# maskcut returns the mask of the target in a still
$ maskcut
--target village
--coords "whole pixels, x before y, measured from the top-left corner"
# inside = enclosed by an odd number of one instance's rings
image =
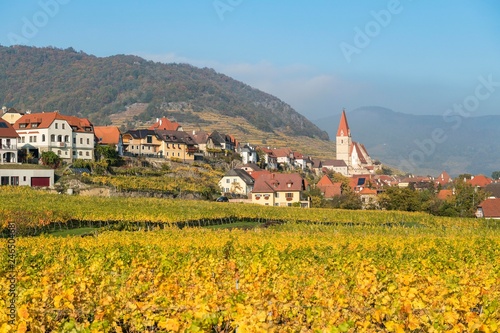
[[[321,198],[322,205],[328,207],[328,202],[338,202],[339,198],[348,194],[355,200],[355,209],[392,209],[386,204],[388,189],[410,189],[415,192],[426,190],[434,191],[437,199],[446,202],[454,199],[462,182],[473,189],[472,200],[476,217],[500,218],[500,181],[483,175],[462,175],[453,179],[445,170],[439,176],[397,175],[380,162],[372,159],[364,145],[353,141],[345,110],[342,112],[335,140],[336,146],[336,159],[323,159],[305,155],[291,147],[279,147],[257,146],[241,142],[231,134],[214,131],[210,133],[203,131],[184,131],[182,125],[165,117],[159,118],[150,127],[128,130],[123,134],[117,126],[94,126],[88,119],[65,115],[57,111],[36,113],[19,111],[13,108],[3,107],[0,123],[0,167],[1,185],[25,186],[53,188],[55,184],[54,170],[50,168],[38,168],[43,152],[52,152],[67,166],[78,160],[96,161],[96,149],[101,146],[112,147],[119,156],[131,158],[148,158],[187,164],[191,164],[209,159],[225,158],[230,160],[229,166],[218,183],[220,194],[218,201],[250,203],[271,206],[318,207],[318,200],[312,199],[313,195]],[[487,195],[476,195],[480,190]]]

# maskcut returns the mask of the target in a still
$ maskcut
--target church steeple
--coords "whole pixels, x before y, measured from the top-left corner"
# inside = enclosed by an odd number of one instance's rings
[[[347,120],[345,112],[345,109],[343,109],[339,125],[336,137],[349,137],[351,136],[350,131]]]
[[[344,108],[342,113],[337,133],[336,140],[336,154],[337,160],[343,160],[350,167],[352,163],[351,162],[352,139]]]

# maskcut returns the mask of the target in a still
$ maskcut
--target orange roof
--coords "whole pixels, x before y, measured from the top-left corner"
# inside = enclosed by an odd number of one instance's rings
[[[115,126],[95,126],[94,129],[95,136],[97,137],[99,144],[117,145],[119,142],[120,136],[121,134],[119,128]]]
[[[14,125],[14,129],[18,130],[22,128],[20,128],[20,124],[26,124],[26,129],[37,128],[49,128],[55,119],[67,121],[70,126],[75,129],[72,131],[81,132],[86,132],[85,129],[89,127],[92,128],[93,126],[87,118],[80,118],[73,116],[62,115],[58,112],[50,112],[46,113],[42,112],[43,113],[38,113],[26,114],[19,118]],[[33,124],[38,124],[34,128]]]
[[[483,175],[478,175],[471,178],[473,179],[467,180],[467,183],[473,186],[484,187],[489,184],[493,181],[489,178]]]
[[[271,173],[270,171],[266,170],[259,170],[255,171],[247,171],[247,173],[249,173],[254,180],[257,180],[260,176],[265,175],[270,175]]]
[[[0,119],[0,138],[18,138],[19,136],[15,130],[10,123],[1,118]]]
[[[453,190],[440,190],[437,196],[437,198],[441,200],[445,200],[453,196]]]
[[[359,193],[359,194],[364,195],[377,195],[377,190],[373,189],[370,189],[365,187],[365,188],[362,189]]]
[[[484,217],[487,218],[500,218],[500,199],[496,198],[489,198],[491,199],[487,199],[480,204],[479,207],[482,208]]]
[[[158,121],[147,129],[152,130],[168,130],[177,131],[181,127],[179,123],[170,121],[165,117],[156,120]]]
[[[337,136],[350,136],[350,131],[347,120],[345,112],[345,110],[343,110],[342,113],[338,129],[337,134]]]
[[[451,180],[451,178],[446,171],[443,171],[436,179],[436,183],[439,184],[444,185],[448,184]]]
[[[319,187],[320,186],[332,186],[334,184],[330,178],[326,175],[324,175],[318,182],[316,185]]]

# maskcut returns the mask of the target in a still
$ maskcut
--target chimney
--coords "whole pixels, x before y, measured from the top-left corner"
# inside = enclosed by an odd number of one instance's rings
[[[2,107],[2,112],[5,114],[7,111],[7,107],[5,106]]]

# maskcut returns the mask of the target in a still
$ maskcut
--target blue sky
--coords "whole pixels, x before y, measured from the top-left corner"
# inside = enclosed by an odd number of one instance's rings
[[[0,5],[0,45],[19,44],[38,46],[72,47],[93,55],[135,54],[151,60],[166,62],[183,62],[202,67],[209,67],[279,97],[311,120],[338,114],[345,107],[348,111],[363,106],[384,106],[403,113],[447,115],[455,104],[470,103],[468,116],[500,114],[500,2],[495,0],[476,1],[472,0],[369,0],[349,1],[327,0],[305,1],[237,0],[185,0],[181,1],[153,0],[144,1],[114,0],[1,0]],[[474,99],[479,90],[481,98]]]

